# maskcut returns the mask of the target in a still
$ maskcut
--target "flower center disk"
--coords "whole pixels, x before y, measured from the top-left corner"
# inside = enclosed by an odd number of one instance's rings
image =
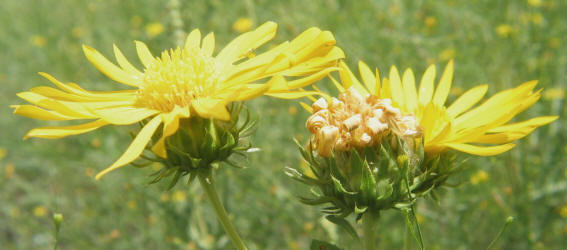
[[[178,49],[163,52],[160,58],[156,58],[154,62],[147,66],[143,76],[143,79],[136,96],[136,104],[140,106],[165,112],[169,112],[173,110],[175,106],[186,107],[190,106],[192,100],[209,96],[213,96],[220,86],[220,73],[215,58],[205,54],[202,50],[197,48],[189,50]]]

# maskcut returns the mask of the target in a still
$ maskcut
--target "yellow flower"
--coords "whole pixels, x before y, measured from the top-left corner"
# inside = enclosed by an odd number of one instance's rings
[[[435,17],[429,16],[427,17],[426,17],[424,21],[427,28],[432,28],[436,25],[437,21]]]
[[[153,22],[145,26],[146,34],[151,37],[154,37],[164,32],[164,27],[161,23],[157,22]]]
[[[96,176],[97,180],[108,172],[131,163],[142,153],[156,131],[163,124],[159,139],[152,148],[156,155],[166,159],[165,139],[176,133],[180,125],[180,119],[196,116],[229,121],[230,115],[226,106],[232,102],[243,101],[266,95],[287,99],[299,98],[314,93],[295,90],[311,84],[336,69],[337,60],[344,57],[342,50],[334,46],[335,40],[331,33],[317,28],[310,28],[291,41],[286,41],[267,51],[254,56],[255,50],[275,36],[277,24],[269,21],[254,30],[240,35],[214,56],[215,42],[214,34],[210,33],[201,39],[201,32],[197,28],[188,35],[184,47],[162,52],[161,57],[155,58],[144,43],[136,41],[137,54],[144,67],[143,71],[137,70],[114,45],[114,52],[118,66],[108,60],[96,50],[88,46],[83,46],[85,56],[97,69],[110,78],[133,88],[128,90],[108,91],[88,91],[73,83],[64,83],[45,73],[39,73],[58,87],[58,89],[44,86],[34,88],[29,91],[18,93],[19,97],[34,105],[13,105],[15,114],[42,120],[92,120],[84,124],[58,127],[46,127],[33,129],[26,134],[25,138],[34,137],[54,139],[89,132],[109,124],[120,125],[134,124],[146,120],[144,125],[131,144],[117,161]]]
[[[233,29],[241,33],[249,31],[253,24],[252,20],[249,18],[238,18],[233,25]]]
[[[15,171],[15,167],[13,163],[9,163],[5,165],[4,174],[5,178],[7,179],[11,179],[14,175]]]
[[[7,152],[8,151],[4,148],[0,148],[0,160],[4,158],[6,156]]]
[[[542,0],[527,0],[527,3],[532,6],[534,7],[538,7],[542,6],[543,2]]]
[[[474,175],[470,177],[470,182],[474,185],[476,185],[480,183],[485,182],[489,179],[489,175],[486,171],[480,170],[478,170]]]
[[[534,118],[521,122],[509,123],[515,116],[534,104],[540,97],[541,90],[533,91],[538,81],[529,81],[517,87],[497,93],[483,103],[473,108],[485,95],[488,85],[480,85],[465,92],[450,105],[446,108],[445,103],[450,91],[453,78],[453,60],[448,63],[435,89],[434,82],[437,68],[432,64],[425,72],[417,89],[413,70],[407,69],[401,76],[395,66],[391,67],[389,77],[381,81],[377,68],[375,75],[365,63],[360,61],[359,68],[363,84],[359,82],[345,63],[340,64],[340,74],[342,85],[335,80],[335,85],[342,91],[351,86],[359,92],[366,94],[372,94],[382,98],[392,99],[393,105],[400,108],[404,114],[412,114],[416,116],[424,134],[424,150],[429,154],[436,154],[451,149],[475,155],[481,155],[486,156],[499,154],[507,151],[515,146],[511,142],[524,137],[539,127],[552,122],[558,118],[557,116],[543,116]]]
[[[495,30],[496,30],[496,33],[501,37],[505,38],[509,36],[513,33],[514,33],[514,28],[511,26],[507,24],[500,24],[502,25],[498,25]]]
[[[40,35],[35,35],[30,38],[30,40],[31,44],[35,46],[40,48],[44,47],[47,43],[47,42],[46,38]]]
[[[47,215],[47,208],[45,206],[39,205],[40,206],[36,206],[33,210],[33,212],[34,216],[38,217],[42,217]]]
[[[175,190],[177,191],[174,191],[171,198],[173,202],[178,203],[184,202],[186,199],[186,194],[185,192],[180,190]]]

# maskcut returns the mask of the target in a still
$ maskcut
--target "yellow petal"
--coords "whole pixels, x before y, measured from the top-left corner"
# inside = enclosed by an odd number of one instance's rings
[[[277,24],[273,22],[266,22],[254,30],[243,34],[239,36],[232,41],[218,53],[217,59],[226,63],[231,64],[236,61],[243,58],[252,53],[253,54],[254,50],[270,40],[275,36],[277,28]]]
[[[325,96],[325,94],[320,92],[314,91],[288,91],[290,92],[274,93],[266,93],[265,95],[283,99],[297,99],[302,97],[306,97],[314,95],[318,95]]]
[[[64,115],[57,112],[44,109],[31,105],[12,105],[11,107],[15,109],[14,114],[26,117],[42,120],[72,120],[76,118]]]
[[[43,72],[39,72],[38,74],[47,79],[55,85],[61,89],[67,92],[80,96],[86,96],[95,98],[103,100],[128,99],[134,98],[136,94],[136,90],[107,91],[96,91],[98,92],[87,91],[83,89],[79,86],[75,84],[71,83],[65,84],[59,81],[52,76],[48,74]]]
[[[304,109],[310,113],[313,113],[313,108],[309,105],[303,102],[300,102],[300,104]]]
[[[93,110],[91,111],[98,116],[103,120],[111,124],[124,125],[132,124],[140,121],[160,112],[156,110],[150,109],[127,106],[125,107],[119,107],[103,109]]]
[[[538,117],[534,118],[524,121],[516,123],[509,124],[502,126],[501,126],[488,130],[489,133],[495,133],[513,131],[520,131],[526,128],[536,128],[550,123],[558,119],[558,116],[541,116],[543,117]]]
[[[469,144],[459,143],[448,143],[444,145],[446,146],[453,149],[470,154],[482,156],[491,156],[500,154],[510,150],[511,149],[516,145],[512,144],[506,144],[495,146],[477,146]]]
[[[119,159],[110,166],[96,175],[94,178],[98,180],[102,177],[108,173],[118,168],[126,165],[132,162],[137,158],[138,158],[143,151],[160,124],[162,123],[162,119],[160,116],[156,116],[145,125],[137,135],[133,141],[123,154],[119,158]]]
[[[389,79],[389,86],[391,90],[392,97],[392,101],[399,107],[404,107],[405,105],[405,99],[399,73],[396,67],[392,66],[390,70]]]
[[[161,137],[156,144],[152,147],[152,151],[162,158],[167,158],[167,152],[165,146],[165,142],[166,138],[176,133],[179,127],[179,119],[182,117],[189,117],[189,113],[187,108],[183,108],[176,106],[172,112],[161,115],[163,124],[164,124],[163,128],[163,132]]]
[[[191,33],[187,36],[187,40],[186,38],[184,49],[188,51],[191,51],[191,49],[198,48],[200,47],[201,39],[201,33],[199,29],[195,29],[190,32]]]
[[[16,95],[25,100],[42,108],[53,110],[59,113],[64,115],[73,117],[77,119],[92,119],[97,118],[92,113],[79,103],[73,102],[61,101],[49,98],[36,93],[30,92],[21,92]]]
[[[375,80],[376,78],[375,86],[373,94],[376,96],[380,96],[381,94],[381,89],[380,74],[378,68],[375,68]]]
[[[276,79],[276,77],[275,77],[265,84],[247,84],[240,89],[240,90],[235,93],[237,96],[233,98],[232,97],[232,101],[243,101],[253,99],[262,95],[267,92],[270,88],[272,83],[270,83]]]
[[[115,57],[120,67],[129,73],[133,75],[142,75],[142,72],[141,72],[132,65],[126,58],[120,50],[114,43],[113,46]]]
[[[415,80],[414,75],[411,69],[407,69],[404,73],[402,79],[403,89],[405,97],[405,103],[406,111],[412,113],[414,113],[418,105],[418,99],[416,91]]]
[[[382,87],[380,91],[380,98],[383,99],[387,98],[392,99],[392,92],[390,87],[390,83],[389,79],[385,78],[383,78],[382,83]]]
[[[363,82],[369,92],[375,94],[376,86],[376,78],[373,74],[369,67],[368,68],[367,64],[362,61],[358,61],[359,72],[360,74]]]
[[[364,88],[364,86],[360,83],[356,77],[349,68],[343,60],[339,64],[340,69],[339,72],[340,78],[343,85],[345,89],[352,87],[357,90],[360,94],[365,95],[369,94],[368,90]]]
[[[442,75],[439,83],[435,92],[433,99],[433,103],[440,106],[443,106],[449,94],[453,78],[453,60],[451,60],[447,65]]]
[[[199,116],[206,118],[212,118],[222,120],[230,120],[230,114],[226,108],[226,101],[217,99],[207,98],[196,99],[191,101],[192,106]]]
[[[419,101],[421,105],[426,106],[431,100],[433,95],[434,89],[434,82],[436,74],[436,69],[435,65],[430,65],[427,69],[422,77],[419,88]]]
[[[151,53],[145,43],[139,41],[135,41],[137,54],[140,60],[144,66],[146,68],[156,60]]]
[[[329,76],[329,77],[339,92],[341,92],[341,93],[345,91],[345,89],[333,76]]]
[[[456,117],[470,108],[483,98],[487,91],[488,85],[481,85],[469,90],[462,95],[452,104],[451,104],[447,110],[447,112],[452,118]]]
[[[86,133],[108,124],[107,122],[100,120],[95,121],[83,124],[70,126],[50,127],[46,127],[36,128],[31,130],[25,135],[24,139],[31,137],[43,138],[48,139],[56,139],[64,137],[71,135],[74,135]]]
[[[127,85],[134,86],[138,86],[140,82],[138,78],[126,72],[109,61],[101,54],[96,50],[86,45],[83,45],[83,50],[86,57],[98,70],[110,78],[116,81]]]
[[[215,46],[215,40],[214,33],[209,33],[209,34],[205,36],[203,40],[202,49],[205,54],[209,56],[212,56]]]
[[[323,78],[329,74],[329,73],[338,69],[338,68],[333,67],[329,67],[313,74],[297,79],[289,81],[288,82],[288,88],[291,89],[295,89],[307,86]]]

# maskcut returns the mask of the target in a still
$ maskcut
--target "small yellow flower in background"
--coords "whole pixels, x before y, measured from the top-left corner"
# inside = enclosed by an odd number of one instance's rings
[[[242,33],[249,31],[252,27],[253,26],[253,22],[252,19],[245,17],[241,17],[243,18],[238,18],[234,23],[232,27],[235,31]]]
[[[96,138],[94,138],[91,142],[91,146],[93,146],[95,148],[99,148],[101,146],[101,142],[100,139]]]
[[[4,159],[7,154],[7,150],[4,148],[0,148],[0,160]]]
[[[161,23],[157,22],[153,22],[148,24],[145,27],[146,34],[150,37],[154,37],[164,32],[164,27]]]
[[[293,106],[290,106],[288,109],[288,113],[293,116],[294,115],[296,115],[298,111],[297,107]]]
[[[133,209],[137,208],[137,202],[134,200],[129,200],[127,203],[128,208]]]
[[[170,195],[167,193],[162,193],[160,196],[160,200],[163,202],[168,202],[170,199]]]
[[[485,171],[481,170],[478,170],[475,174],[470,177],[470,180],[471,184],[476,185],[480,183],[486,182],[489,178],[489,174]]]
[[[429,16],[425,18],[424,22],[427,28],[432,28],[436,25],[437,21],[435,17]]]
[[[446,49],[442,51],[439,55],[439,59],[442,61],[447,61],[451,59],[455,58],[456,54],[456,50],[451,48],[450,49]]]
[[[566,218],[567,218],[567,205],[564,205],[559,209],[559,213],[561,217]]]
[[[175,190],[172,195],[171,198],[172,201],[176,203],[186,202],[186,192],[181,190]]]
[[[507,24],[500,24],[502,25],[498,25],[495,30],[497,34],[501,37],[505,38],[508,37],[515,32],[514,28],[511,26]]]
[[[513,189],[509,186],[504,187],[502,189],[503,193],[507,195],[511,195],[513,193]]]
[[[560,100],[564,98],[565,96],[565,90],[562,88],[552,88],[545,90],[543,94],[543,99],[546,100]]]
[[[111,62],[95,49],[84,45],[83,50],[86,57],[96,68],[111,79],[131,87],[127,90],[111,91],[88,91],[73,83],[63,83],[46,73],[39,73],[60,89],[41,87],[17,94],[33,105],[12,105],[15,114],[42,120],[89,120],[81,125],[36,128],[28,132],[24,138],[34,137],[52,139],[86,133],[107,125],[128,125],[147,121],[126,150],[111,166],[96,175],[96,180],[116,169],[131,163],[141,155],[158,129],[161,136],[150,148],[159,157],[167,159],[165,140],[178,132],[180,121],[197,116],[205,119],[230,120],[230,114],[227,107],[230,103],[249,100],[264,95],[285,99],[294,99],[318,93],[313,91],[302,91],[298,90],[324,77],[330,72],[336,70],[337,61],[345,56],[342,50],[334,46],[336,42],[332,33],[314,27],[306,30],[293,40],[285,42],[250,59],[249,54],[273,38],[276,33],[277,23],[267,22],[256,29],[239,36],[213,56],[215,48],[215,37],[212,32],[203,37],[197,28],[188,35],[184,47],[165,51],[158,57],[154,57],[146,45],[140,41],[135,41],[137,53],[145,69],[141,71],[134,67],[115,45],[114,52],[118,65]]]
[[[314,223],[312,222],[307,222],[303,224],[303,230],[306,232],[311,232],[314,228]]]
[[[543,24],[544,20],[545,22],[543,15],[540,13],[536,13],[532,15],[531,18],[532,23],[536,24],[534,25],[539,25]]]
[[[527,0],[527,3],[531,6],[535,7],[539,7],[542,6],[543,2],[542,0]]]
[[[15,172],[15,167],[13,163],[8,163],[5,165],[4,174],[5,179],[10,179],[14,176]]]
[[[40,206],[36,206],[33,210],[33,215],[37,217],[43,217],[47,215],[47,208],[45,206],[39,205]]]
[[[141,26],[142,22],[143,21],[141,17],[136,15],[136,16],[131,17],[130,22],[131,25],[136,28]]]
[[[72,36],[76,38],[80,38],[84,36],[85,32],[84,28],[83,28],[79,26],[75,27],[74,27],[71,32]]]
[[[85,176],[89,177],[93,177],[95,174],[95,170],[91,168],[86,168],[85,171]]]
[[[43,48],[47,43],[47,42],[46,38],[40,35],[35,35],[30,38],[30,43],[34,46],[41,48]]]

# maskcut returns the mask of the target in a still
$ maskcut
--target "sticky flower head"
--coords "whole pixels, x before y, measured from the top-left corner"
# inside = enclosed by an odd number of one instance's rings
[[[312,106],[313,113],[308,119],[306,123],[306,128],[314,135],[314,145],[317,149],[318,154],[325,157],[330,156],[331,151],[349,151],[353,148],[359,149],[375,146],[380,143],[383,136],[388,134],[393,133],[400,137],[417,137],[421,136],[421,129],[418,125],[413,115],[402,115],[400,109],[393,107],[391,99],[380,99],[376,96],[368,94],[364,97],[355,89],[351,87],[340,94],[338,99],[333,97],[328,101],[323,97],[314,102]]]
[[[408,69],[401,75],[395,66],[391,67],[388,78],[381,79],[377,68],[374,74],[365,63],[360,60],[359,68],[362,84],[356,77],[345,63],[340,63],[340,82],[334,81],[335,85],[341,91],[350,88],[356,88],[360,93],[370,94],[383,98],[387,98],[393,100],[393,106],[399,108],[403,114],[414,114],[419,125],[423,128],[424,138],[424,151],[430,155],[437,155],[451,149],[469,154],[485,156],[496,155],[507,151],[514,147],[513,141],[523,138],[537,128],[556,120],[558,116],[542,116],[519,122],[509,123],[516,115],[535,104],[540,97],[541,90],[533,91],[538,81],[530,81],[522,84],[517,87],[499,92],[479,105],[475,106],[485,96],[488,85],[480,85],[465,92],[450,105],[445,105],[453,81],[453,60],[448,63],[436,87],[434,85],[436,70],[434,65],[429,66],[423,75],[417,89],[413,71]]]
[[[140,122],[144,125],[125,152],[109,167],[97,175],[97,179],[109,172],[132,162],[140,156],[153,138],[158,137],[151,145],[151,150],[161,158],[167,158],[166,140],[187,124],[186,120],[195,117],[220,121],[231,121],[231,113],[226,109],[229,103],[248,100],[263,95],[289,99],[301,97],[311,93],[296,90],[312,83],[334,70],[338,59],[344,57],[343,51],[334,46],[335,40],[332,33],[311,27],[291,41],[286,41],[263,53],[257,53],[256,49],[275,37],[277,26],[274,22],[267,22],[254,30],[240,35],[214,56],[215,40],[213,32],[202,38],[199,30],[195,29],[188,35],[184,47],[165,51],[159,57],[155,58],[144,43],[136,41],[136,50],[144,69],[138,71],[115,45],[114,52],[118,66],[111,62],[95,49],[85,45],[83,49],[86,57],[97,69],[110,78],[134,89],[113,91],[88,91],[73,83],[64,83],[45,73],[39,73],[59,88],[42,86],[17,94],[32,105],[13,105],[15,114],[42,120],[92,120],[84,124],[68,126],[35,128],[28,132],[25,138],[34,137],[54,139],[88,132],[109,124],[126,125]]]

